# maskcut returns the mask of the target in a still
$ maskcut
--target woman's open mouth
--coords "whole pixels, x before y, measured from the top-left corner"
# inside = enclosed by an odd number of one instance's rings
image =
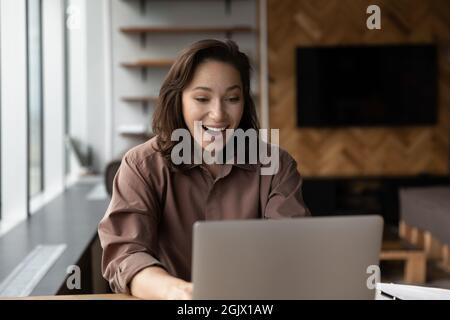
[[[214,135],[218,135],[225,132],[225,131],[229,126],[218,127],[214,127],[203,125],[202,126],[203,130],[204,130],[209,134]]]

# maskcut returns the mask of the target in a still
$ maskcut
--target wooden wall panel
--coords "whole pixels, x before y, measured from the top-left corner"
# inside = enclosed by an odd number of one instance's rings
[[[270,128],[280,128],[280,144],[290,152],[298,162],[300,171],[303,176],[402,175],[411,175],[421,173],[448,174],[449,170],[450,49],[450,1],[446,0],[301,0],[268,0],[268,27],[270,90],[269,94],[270,118]],[[295,48],[300,45],[369,44],[408,43],[431,43],[439,43],[439,124],[433,127],[363,128],[322,129],[300,129],[296,127]],[[382,30],[367,30],[366,25],[366,8],[371,4],[378,4],[381,9]]]

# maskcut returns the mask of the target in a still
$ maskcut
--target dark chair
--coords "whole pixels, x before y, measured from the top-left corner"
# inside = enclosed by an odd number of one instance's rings
[[[121,162],[121,160],[112,160],[107,166],[105,170],[104,180],[105,186],[107,191],[110,196],[112,195],[112,191],[113,181],[116,174],[120,166]]]

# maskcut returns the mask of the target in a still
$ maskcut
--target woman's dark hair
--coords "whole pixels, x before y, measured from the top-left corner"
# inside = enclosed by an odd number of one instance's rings
[[[259,125],[254,102],[251,96],[250,87],[250,80],[251,66],[248,58],[244,53],[240,52],[238,46],[234,41],[229,40],[223,41],[209,39],[196,42],[184,49],[176,59],[169,71],[161,87],[152,123],[153,131],[157,136],[157,149],[164,157],[171,166],[172,164],[170,159],[172,148],[179,142],[170,140],[173,131],[180,128],[188,129],[183,118],[182,107],[182,92],[189,84],[192,79],[197,66],[206,61],[210,60],[228,63],[233,66],[239,71],[243,88],[244,104],[244,108],[242,117],[238,127],[244,130],[251,129],[259,130]]]

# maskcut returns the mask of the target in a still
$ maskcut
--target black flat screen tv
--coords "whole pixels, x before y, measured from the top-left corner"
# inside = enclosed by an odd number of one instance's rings
[[[379,45],[371,46],[298,47],[296,51],[297,127],[388,126],[419,126],[432,125],[437,122],[437,82],[438,76],[437,49],[435,45]]]

